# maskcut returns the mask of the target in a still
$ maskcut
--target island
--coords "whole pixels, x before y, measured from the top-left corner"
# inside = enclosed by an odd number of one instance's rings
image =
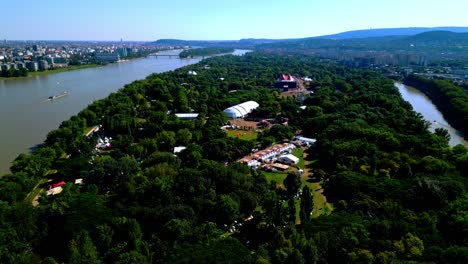
[[[206,48],[200,48],[190,49],[182,51],[179,55],[180,58],[186,58],[200,56],[207,56],[220,54],[231,53],[235,50],[233,48],[225,47],[208,47]]]
[[[23,263],[81,263],[175,263],[187,260],[194,262],[272,263],[363,262],[439,262],[462,255],[465,249],[466,231],[462,219],[466,212],[466,180],[463,175],[468,161],[467,149],[462,146],[450,148],[444,138],[427,130],[427,123],[401,97],[392,81],[375,72],[324,63],[313,57],[252,52],[243,56],[218,56],[169,72],[151,75],[145,79],[133,82],[104,99],[96,101],[49,133],[44,143],[31,153],[20,155],[13,163],[10,174],[0,178],[1,232],[8,235],[0,245],[0,256],[5,263],[12,263],[21,258]],[[274,84],[285,79],[289,82],[278,87]]]

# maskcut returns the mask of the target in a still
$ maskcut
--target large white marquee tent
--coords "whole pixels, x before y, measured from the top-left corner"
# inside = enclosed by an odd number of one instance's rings
[[[224,113],[226,113],[228,117],[233,119],[237,118],[241,118],[252,112],[252,110],[253,110],[259,107],[258,103],[254,101],[249,101],[242,103],[228,108],[224,110]]]

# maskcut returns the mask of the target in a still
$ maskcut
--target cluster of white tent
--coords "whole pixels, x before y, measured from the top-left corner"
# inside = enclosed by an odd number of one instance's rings
[[[271,161],[276,157],[281,154],[290,152],[290,151],[296,147],[292,144],[288,143],[283,143],[285,144],[278,144],[268,148],[252,154],[240,160],[241,163],[247,163],[247,165],[251,168],[255,168],[262,164],[261,163],[260,161],[266,162],[270,162]]]
[[[246,101],[246,102],[230,107],[224,110],[224,113],[226,113],[228,117],[233,119],[237,118],[241,118],[252,112],[255,109],[259,107],[258,103],[254,101]]]
[[[105,137],[104,140],[100,137],[98,137],[98,142],[96,146],[96,149],[102,149],[111,148],[111,145],[112,137]]]

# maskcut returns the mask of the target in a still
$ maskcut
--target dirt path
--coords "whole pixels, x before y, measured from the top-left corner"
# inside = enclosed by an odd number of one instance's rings
[[[30,201],[31,202],[33,206],[37,206],[39,203],[38,201],[40,197],[40,194],[42,190],[39,186],[45,182],[44,178],[43,180],[42,178],[36,185],[26,197],[24,200],[26,201]]]

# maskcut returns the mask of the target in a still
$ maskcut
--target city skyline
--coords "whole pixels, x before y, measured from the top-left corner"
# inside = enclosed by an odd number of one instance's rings
[[[307,0],[293,0],[285,2],[260,0],[254,1],[241,0],[221,2],[212,0],[196,1],[175,0],[171,1],[157,1],[143,0],[128,2],[103,0],[99,1],[82,0],[78,3],[65,3],[58,6],[56,1],[46,0],[40,3],[30,0],[20,0],[4,3],[2,17],[7,26],[0,33],[0,40],[68,40],[91,41],[110,41],[123,39],[127,41],[151,41],[167,38],[194,40],[235,40],[245,38],[267,38],[276,39],[309,37],[332,34],[353,30],[377,28],[459,26],[468,26],[464,20],[464,10],[468,10],[468,2],[461,0],[450,0],[434,3],[421,0],[407,1],[400,0],[390,1],[378,1],[360,0],[349,2],[334,0],[329,1]],[[34,13],[25,11],[34,7]]]

